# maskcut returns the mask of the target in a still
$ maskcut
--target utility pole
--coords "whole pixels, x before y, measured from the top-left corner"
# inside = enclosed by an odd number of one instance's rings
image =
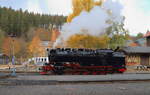
[[[16,70],[15,65],[15,61],[14,48],[14,40],[15,42],[14,38],[17,37],[13,34],[8,36],[12,38],[12,67],[13,65],[11,76],[16,76]]]

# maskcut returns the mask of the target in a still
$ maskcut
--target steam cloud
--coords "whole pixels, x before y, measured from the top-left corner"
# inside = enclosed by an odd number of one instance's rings
[[[87,34],[95,36],[99,36],[101,34],[105,33],[106,29],[107,28],[112,25],[112,22],[122,23],[123,19],[121,12],[123,8],[123,6],[118,1],[110,0],[106,0],[106,2],[101,6],[95,6],[90,12],[82,11],[80,15],[74,18],[71,23],[67,23],[62,27],[61,34],[54,45],[54,47],[60,44],[65,41],[70,37],[76,34]]]

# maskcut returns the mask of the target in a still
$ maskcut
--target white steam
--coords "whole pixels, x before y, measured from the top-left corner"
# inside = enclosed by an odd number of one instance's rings
[[[70,37],[76,34],[87,34],[95,36],[99,36],[99,35],[104,33],[105,31],[106,33],[106,28],[107,28],[112,25],[113,22],[121,23],[123,20],[123,16],[121,15],[121,11],[123,7],[122,6],[119,2],[112,0],[106,0],[106,2],[101,6],[96,6],[89,12],[84,11],[78,16],[73,19],[71,23],[66,23],[62,28],[60,37],[59,37],[54,45],[54,47],[61,44],[65,41]]]
[[[108,11],[111,11],[111,16],[110,14],[111,18],[111,20],[112,18],[114,22],[118,22],[118,23],[122,22],[123,18],[122,14],[123,6],[119,1],[115,0],[106,0],[108,1],[103,4],[103,8]]]
[[[94,35],[92,36],[100,35],[100,33],[104,32],[104,30],[110,25],[106,24],[106,22],[109,18],[108,14],[101,8],[97,6],[95,7],[91,10],[92,11],[88,13],[88,12],[83,11],[80,15],[73,19],[71,23],[66,23],[63,27],[62,32],[62,36],[64,36],[64,40],[69,39],[67,38],[75,34],[85,34],[86,31],[87,34]]]

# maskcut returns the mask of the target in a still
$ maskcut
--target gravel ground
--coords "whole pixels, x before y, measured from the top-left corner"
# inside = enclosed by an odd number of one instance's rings
[[[69,80],[91,80],[89,79],[98,80],[110,78],[121,79],[126,78],[124,79],[133,78],[149,78],[150,74],[133,74],[113,75],[105,75],[81,76],[46,76],[30,74],[31,75],[21,75],[23,74],[19,75],[16,78],[0,79],[0,95],[150,95],[150,82],[148,81],[137,81],[117,82],[105,82],[85,83],[70,83],[64,84],[66,83],[60,83],[62,84],[57,83],[58,79],[59,81],[62,80],[62,81]],[[14,83],[18,83],[18,85],[16,84]]]
[[[150,83],[148,82],[142,82],[138,83],[111,83],[91,84],[80,84],[58,85],[49,85],[43,86],[39,85],[29,86],[0,86],[0,95],[150,95]]]

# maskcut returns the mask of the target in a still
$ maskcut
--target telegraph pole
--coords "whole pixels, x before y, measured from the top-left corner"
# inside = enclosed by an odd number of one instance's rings
[[[14,40],[15,42],[14,38],[16,37],[14,34],[10,34],[12,35],[8,35],[12,38],[12,67],[13,65],[11,76],[16,76],[15,61],[14,48]]]

